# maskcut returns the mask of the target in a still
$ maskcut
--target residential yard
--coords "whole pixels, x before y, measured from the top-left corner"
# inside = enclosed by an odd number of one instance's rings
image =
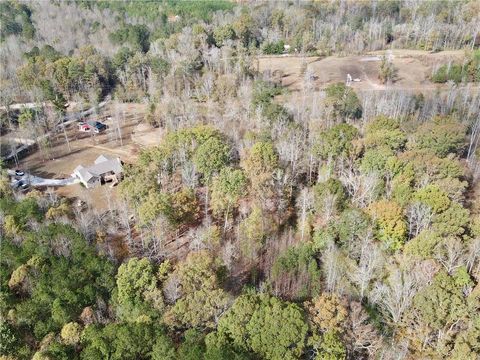
[[[76,184],[68,186],[59,187],[55,190],[57,194],[63,197],[67,197],[71,199],[80,199],[86,202],[94,209],[101,213],[102,212],[109,209],[110,204],[114,204],[117,199],[118,192],[116,187],[111,188],[109,183],[92,189],[87,189],[80,184]]]
[[[110,104],[101,110],[97,117],[92,117],[84,120],[98,120],[109,126],[105,132],[98,134],[79,132],[76,122],[68,125],[66,133],[69,140],[68,145],[63,130],[50,137],[48,146],[40,145],[28,155],[19,161],[18,167],[35,175],[46,178],[59,179],[69,177],[78,165],[90,165],[101,154],[118,156],[125,163],[130,163],[135,161],[142,147],[155,145],[156,141],[149,136],[132,136],[139,123],[143,120],[145,108],[143,104]],[[55,190],[59,195],[85,200],[98,210],[108,209],[108,201],[115,199],[117,191],[115,187],[111,189],[109,184],[93,189],[86,189],[79,184],[59,187]],[[144,134],[152,134],[151,129],[141,129]]]

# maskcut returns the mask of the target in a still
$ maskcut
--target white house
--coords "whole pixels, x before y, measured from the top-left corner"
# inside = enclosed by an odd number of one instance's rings
[[[120,180],[123,174],[123,169],[121,161],[118,157],[111,157],[104,155],[100,155],[95,161],[93,165],[89,167],[85,167],[81,165],[77,166],[73,172],[73,176],[77,177],[86,188],[93,188],[105,182],[112,181],[115,185]]]

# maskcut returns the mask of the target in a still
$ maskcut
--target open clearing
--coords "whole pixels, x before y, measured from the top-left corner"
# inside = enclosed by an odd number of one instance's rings
[[[348,74],[361,80],[360,82],[353,82],[352,87],[359,90],[382,90],[387,87],[378,81],[380,57],[385,54],[390,54],[393,64],[398,71],[398,77],[396,83],[387,85],[391,88],[416,90],[420,91],[439,88],[446,85],[432,83],[429,78],[436,67],[451,61],[461,61],[465,55],[465,51],[446,51],[435,53],[417,50],[393,50],[388,52],[382,51],[370,53],[366,55],[341,57],[335,56],[323,57],[275,56],[259,57],[258,66],[260,72],[270,71],[272,74],[277,71],[281,77],[282,85],[294,91],[303,89],[305,84],[304,75],[307,70],[313,74],[314,88],[322,88],[332,83],[345,82]]]

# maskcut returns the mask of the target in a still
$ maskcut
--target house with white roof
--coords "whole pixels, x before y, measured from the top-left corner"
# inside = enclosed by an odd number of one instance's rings
[[[117,183],[121,180],[123,173],[123,168],[121,160],[117,157],[112,157],[104,155],[100,155],[95,161],[93,165],[89,167],[85,167],[81,165],[77,166],[73,172],[73,176],[77,177],[86,188],[93,188],[109,181],[113,181],[113,185]]]

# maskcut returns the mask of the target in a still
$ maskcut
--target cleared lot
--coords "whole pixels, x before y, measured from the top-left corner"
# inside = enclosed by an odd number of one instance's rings
[[[321,88],[336,82],[345,82],[348,74],[362,81],[351,84],[354,88],[362,90],[381,90],[385,88],[378,80],[380,61],[380,56],[387,52],[374,52],[367,55],[342,57],[335,56],[323,57],[303,57],[291,56],[259,57],[258,67],[261,72],[267,71],[280,73],[282,84],[292,90],[300,90],[304,88],[305,82],[305,75],[307,71],[313,75],[313,83],[316,88]],[[413,89],[417,90],[428,89],[433,89],[442,85],[432,83],[429,79],[435,67],[453,61],[461,61],[466,53],[462,51],[447,51],[436,53],[430,53],[425,51],[409,50],[393,50],[388,53],[392,59],[393,64],[398,71],[398,80],[391,87],[402,89]]]

